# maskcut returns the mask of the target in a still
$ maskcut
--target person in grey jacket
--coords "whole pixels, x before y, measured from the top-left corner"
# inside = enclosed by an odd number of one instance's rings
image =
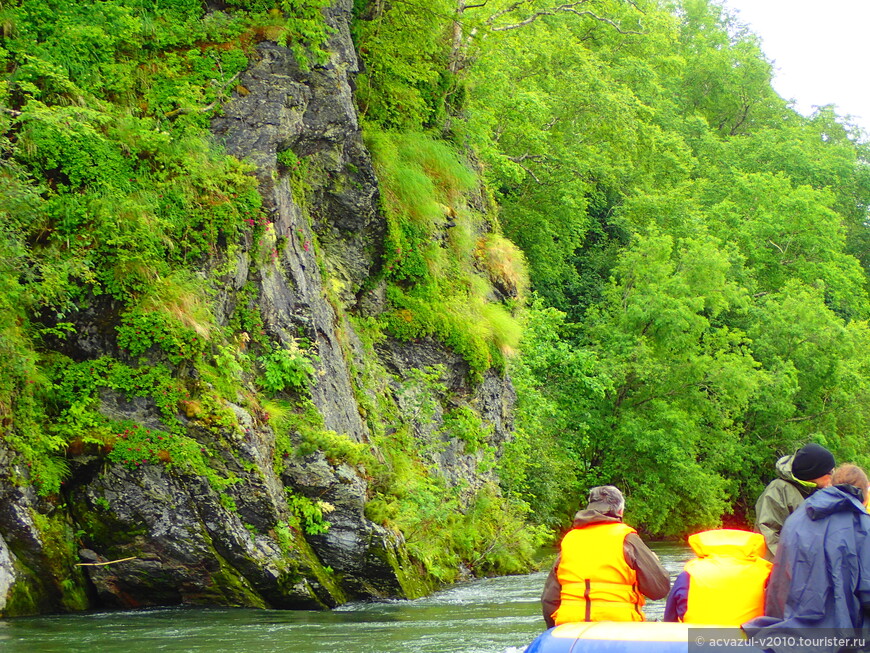
[[[756,513],[755,530],[764,536],[768,551],[766,558],[772,561],[775,557],[782,527],[787,517],[809,496],[818,489],[830,486],[832,472],[835,466],[834,456],[824,447],[813,442],[799,449],[795,454],[781,457],[775,465],[779,477],[770,482],[756,502]]]

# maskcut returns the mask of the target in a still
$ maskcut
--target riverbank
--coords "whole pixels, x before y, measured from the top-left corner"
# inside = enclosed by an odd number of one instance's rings
[[[20,618],[0,621],[0,648],[6,653],[127,653],[141,650],[208,653],[326,653],[519,653],[544,629],[539,600],[547,571],[527,575],[498,577],[463,583],[414,601],[354,602],[332,611],[172,608]],[[690,556],[686,546],[675,543],[655,543],[651,544],[673,579]],[[661,619],[665,601],[649,602],[646,611],[649,619]]]

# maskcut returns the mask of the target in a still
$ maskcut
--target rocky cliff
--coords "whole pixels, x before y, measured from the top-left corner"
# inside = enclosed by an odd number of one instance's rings
[[[327,13],[331,31],[328,62],[305,69],[287,48],[266,40],[257,44],[229,102],[212,122],[212,132],[229,153],[253,165],[268,221],[238,243],[217,243],[214,256],[197,273],[211,284],[211,313],[222,328],[244,313],[261,329],[257,336],[295,352],[303,342],[314,372],[304,391],[284,393],[289,419],[279,419],[251,384],[241,383],[234,402],[207,393],[210,381],[182,364],[172,372],[200,394],[179,403],[171,420],[153,399],[102,386],[98,396],[100,414],[151,434],[177,432],[200,447],[205,466],[171,464],[170,456],[157,449],[158,459],[133,464],[111,460],[108,446],[85,442],[67,446],[69,474],[59,493],[41,497],[33,488],[29,468],[0,440],[0,616],[76,609],[188,604],[210,604],[308,609],[335,606],[352,599],[420,596],[437,581],[409,551],[401,528],[370,514],[367,505],[384,490],[371,467],[390,466],[381,444],[398,432],[406,435],[406,453],[466,505],[477,490],[493,480],[492,464],[482,465],[486,451],[497,453],[510,436],[513,395],[509,379],[495,369],[473,378],[465,360],[430,336],[402,341],[388,336],[372,339],[357,326],[385,310],[384,281],[378,281],[387,226],[379,199],[378,181],[362,137],[352,94],[358,63],[349,32],[351,1],[337,0]],[[97,301],[71,315],[76,329],[59,347],[76,361],[131,357],[117,342],[118,306]],[[484,438],[473,445],[444,428],[445,412],[466,409],[483,426]],[[335,453],[346,449],[360,453],[357,457]]]

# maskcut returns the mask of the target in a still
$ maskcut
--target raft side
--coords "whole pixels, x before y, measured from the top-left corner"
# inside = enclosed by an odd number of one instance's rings
[[[661,622],[591,622],[563,624],[550,629],[541,634],[526,648],[524,653],[689,653],[690,636],[694,644],[698,639],[699,629],[711,628],[721,632],[724,626]],[[738,646],[742,653],[761,652],[757,647],[739,645],[749,642],[741,642]],[[728,647],[718,649],[711,647],[705,650],[739,650]],[[701,646],[693,646],[692,650],[702,650]]]

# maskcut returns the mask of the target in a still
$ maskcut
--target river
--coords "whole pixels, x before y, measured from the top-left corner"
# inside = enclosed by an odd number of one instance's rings
[[[463,583],[418,600],[352,603],[328,612],[237,609],[171,608],[19,618],[0,620],[0,651],[7,653],[129,653],[165,651],[175,653],[520,653],[544,629],[539,600],[546,575],[545,571],[522,576],[499,577]],[[651,545],[674,580],[691,554],[684,545],[656,543]],[[649,620],[661,619],[665,601],[648,602],[646,612]]]

